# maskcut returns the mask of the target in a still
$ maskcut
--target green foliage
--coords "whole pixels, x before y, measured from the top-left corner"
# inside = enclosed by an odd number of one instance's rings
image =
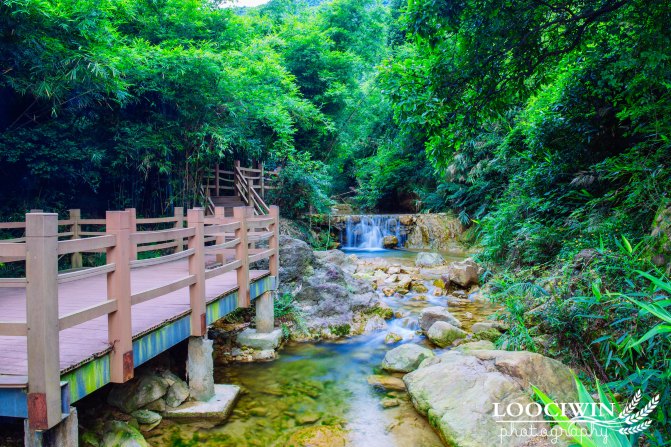
[[[546,394],[533,385],[532,390],[545,406],[553,419],[561,428],[564,434],[568,434],[575,443],[581,447],[630,447],[637,445],[625,435],[619,432],[619,427],[613,427],[606,425],[610,422],[615,422],[618,416],[609,414],[605,411],[595,411],[592,416],[595,423],[600,423],[604,425],[591,429],[589,423],[577,423],[573,421],[562,412],[559,406]],[[580,380],[575,376],[575,381],[578,394],[578,403],[589,409],[597,403]],[[622,410],[615,400],[606,393],[597,380],[596,385],[599,404],[616,409],[618,413]]]

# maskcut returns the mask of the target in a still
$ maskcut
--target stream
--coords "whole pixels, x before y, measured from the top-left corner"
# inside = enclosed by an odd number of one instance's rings
[[[337,439],[324,439],[324,443],[309,444],[314,446],[395,447],[431,447],[444,445],[424,417],[416,412],[405,391],[386,391],[372,387],[367,380],[371,374],[388,374],[379,368],[385,352],[401,343],[412,342],[429,346],[424,336],[418,333],[417,315],[426,306],[446,305],[446,296],[432,296],[434,278],[423,276],[424,283],[429,289],[428,293],[385,296],[380,292],[381,299],[394,310],[396,317],[389,321],[386,329],[336,342],[288,344],[279,353],[278,359],[265,363],[239,363],[215,368],[215,383],[229,383],[241,386],[243,391],[233,413],[225,424],[213,427],[203,423],[179,423],[147,439],[153,445],[172,446],[201,445],[210,446],[263,447],[292,445],[288,438],[296,431],[308,427],[322,426],[342,428],[347,440],[339,444]],[[366,252],[360,250],[356,252],[361,262],[414,266],[415,253],[393,250]],[[473,302],[449,310],[462,321],[467,331],[474,322],[483,320],[494,311],[490,304]],[[384,339],[390,331],[404,339],[399,343],[387,344]]]

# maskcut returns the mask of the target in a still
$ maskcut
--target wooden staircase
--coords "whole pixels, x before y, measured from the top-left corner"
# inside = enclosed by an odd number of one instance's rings
[[[220,215],[224,217],[232,217],[234,207],[247,206],[253,207],[256,215],[268,215],[270,209],[266,201],[266,191],[277,188],[274,184],[278,174],[278,171],[269,171],[265,169],[263,163],[259,163],[256,168],[250,168],[242,167],[240,161],[236,160],[232,170],[227,170],[218,164],[204,176],[204,183],[200,190],[206,205],[206,212],[211,215]]]

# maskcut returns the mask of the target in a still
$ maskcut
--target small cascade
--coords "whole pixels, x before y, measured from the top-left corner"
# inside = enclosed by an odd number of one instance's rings
[[[406,232],[403,226],[399,221],[398,216],[388,215],[362,215],[358,216],[354,215],[347,217],[344,229],[340,235],[340,241],[342,248],[346,249],[371,250],[380,250],[384,249],[383,241],[386,236],[395,236],[398,241],[397,247],[403,247],[406,239]]]

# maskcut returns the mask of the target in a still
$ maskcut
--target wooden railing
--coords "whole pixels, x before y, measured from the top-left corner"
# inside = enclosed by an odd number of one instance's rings
[[[278,188],[274,184],[279,172],[266,170],[263,163],[259,163],[256,168],[250,168],[242,167],[240,161],[236,161],[232,170],[221,169],[217,164],[214,169],[205,176],[206,184],[203,189],[204,198],[211,213],[213,213],[214,205],[209,197],[228,196],[239,196],[245,204],[254,208],[256,214],[263,215],[269,213],[269,208],[265,201],[267,191]]]
[[[27,213],[25,222],[0,223],[0,228],[25,229],[25,237],[9,240],[0,240],[0,258],[8,262],[25,261],[25,278],[0,278],[0,287],[26,288],[26,321],[0,321],[0,336],[27,336],[28,364],[28,408],[29,424],[32,429],[48,429],[61,421],[61,405],[59,351],[59,332],[99,317],[107,316],[110,351],[110,374],[112,383],[122,383],[132,378],[134,373],[131,320],[133,306],[184,288],[189,288],[191,336],[206,335],[206,310],[205,281],[228,272],[236,271],[239,307],[250,307],[249,264],[268,258],[270,275],[277,277],[278,255],[279,209],[271,206],[267,217],[254,217],[251,207],[234,208],[234,217],[224,218],[220,209],[214,217],[205,217],[203,208],[189,209],[185,222],[182,209],[177,209],[174,216],[150,219],[136,218],[134,209],[107,212],[105,219],[72,220],[78,213],[70,213],[71,219],[59,222],[57,213]],[[80,280],[103,274],[107,275],[107,300],[62,316],[58,311],[58,283]],[[131,293],[131,270],[170,262],[188,258],[188,274],[170,283],[136,293]],[[105,264],[89,268],[58,272],[58,256],[71,256],[105,252]],[[152,231],[137,231],[137,225],[166,224],[174,228]],[[104,225],[104,231],[81,231],[76,225]],[[157,256],[138,261],[137,253],[156,249]],[[215,255],[218,264],[206,270],[206,255]],[[267,241],[267,248],[250,248],[250,244]],[[61,226],[74,226],[72,230],[58,233]],[[71,237],[65,241],[58,237]]]

